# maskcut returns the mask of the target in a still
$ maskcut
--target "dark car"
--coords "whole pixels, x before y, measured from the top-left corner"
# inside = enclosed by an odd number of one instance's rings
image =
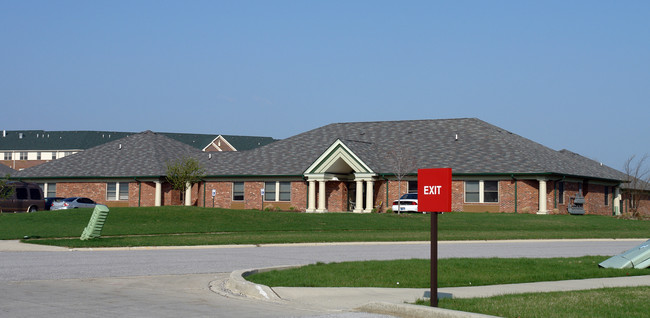
[[[0,191],[3,195],[0,198],[0,212],[34,212],[40,210],[44,210],[45,206],[42,189],[36,183],[16,182],[8,182]]]
[[[46,197],[45,200],[45,210],[50,210],[54,202],[58,202],[64,199],[64,197]]]
[[[94,208],[97,204],[96,202],[88,198],[84,197],[69,197],[57,202],[56,201],[52,203],[51,210],[75,209],[78,208]]]

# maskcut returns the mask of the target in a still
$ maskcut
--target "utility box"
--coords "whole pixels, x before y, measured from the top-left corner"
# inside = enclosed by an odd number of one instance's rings
[[[642,269],[650,267],[650,239],[640,245],[625,252],[621,254],[612,257],[600,263],[598,267],[607,268],[611,268],[624,269],[629,268]]]
[[[102,229],[107,217],[109,211],[108,207],[104,205],[99,204],[94,207],[93,213],[86,228],[84,229],[80,238],[82,240],[87,240],[100,237]]]

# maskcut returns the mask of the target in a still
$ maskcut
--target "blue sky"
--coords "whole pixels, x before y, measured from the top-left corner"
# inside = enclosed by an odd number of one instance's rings
[[[0,1],[0,103],[2,110],[0,129],[155,131],[270,136],[281,139],[334,122],[375,121],[475,117],[555,149],[568,149],[619,169],[629,155],[650,153],[650,1],[195,1]]]

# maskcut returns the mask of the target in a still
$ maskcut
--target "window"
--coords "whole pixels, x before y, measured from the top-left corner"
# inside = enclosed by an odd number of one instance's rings
[[[290,182],[280,182],[279,193],[279,200],[282,201],[290,201],[291,199],[291,186]]]
[[[479,181],[466,181],[465,184],[465,202],[480,202],[479,187]]]
[[[558,185],[558,203],[560,204],[564,204],[564,182],[559,182]]]
[[[291,201],[291,182],[265,182],[265,188],[264,201]]]
[[[119,187],[119,200],[128,200],[129,198],[129,183],[121,183]]]
[[[243,201],[244,199],[244,182],[233,182],[233,196],[232,200],[235,201]]]
[[[604,188],[604,205],[607,206],[609,205],[609,188],[610,187],[606,186]]]
[[[28,198],[28,193],[27,188],[21,187],[17,188],[15,188],[16,198],[19,200],[27,200]]]
[[[276,196],[276,182],[265,182],[265,188],[264,200],[267,201],[277,201],[275,200]]]
[[[46,194],[47,197],[55,197],[56,195],[56,183],[46,183],[47,187]]]
[[[107,200],[115,200],[116,196],[116,187],[117,183],[107,183]]]
[[[20,152],[20,157],[19,155],[20,160],[27,160],[28,154],[27,152]]]
[[[12,160],[12,153],[10,152],[4,152],[4,160]]]
[[[29,190],[30,194],[30,198],[33,200],[42,200],[43,198],[41,194],[41,190],[40,192],[39,189],[34,188],[30,188]]]
[[[498,181],[465,181],[465,202],[470,203],[495,203],[499,202],[499,190]]]
[[[416,181],[408,181],[408,193],[417,193],[418,191],[418,182]]]
[[[53,160],[57,159],[57,152],[52,152],[52,154],[51,155]]]
[[[129,200],[129,183],[111,182],[113,183],[107,183],[107,197],[106,195],[107,200]]]
[[[483,202],[495,203],[498,202],[498,182],[496,181],[484,181],[483,183],[484,187],[483,196],[484,194]]]
[[[36,160],[41,160],[41,152],[37,152],[36,155]]]

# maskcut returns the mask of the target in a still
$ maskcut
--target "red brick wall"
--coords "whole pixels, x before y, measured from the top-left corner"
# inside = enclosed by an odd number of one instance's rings
[[[87,197],[97,202],[102,204],[106,204],[106,183],[88,182],[57,182],[56,185],[56,195],[62,197],[75,197],[73,196]]]
[[[155,182],[129,182],[129,201],[106,201],[106,182],[57,182],[57,197],[82,196],[91,198],[99,203],[111,206],[155,206]],[[214,207],[231,208],[262,209],[262,200],[260,191],[264,186],[264,182],[254,182],[246,181],[245,186],[245,202],[232,202],[232,182],[211,182],[196,184],[192,186],[192,205],[213,207],[211,191],[215,189],[217,193],[214,199]],[[464,181],[454,180],[452,184],[452,211],[480,211],[483,206],[485,211],[495,208],[500,212],[511,213],[515,211],[514,180],[503,180],[499,182],[499,204],[468,204],[464,202]],[[612,215],[612,207],[613,187],[608,187],[608,198],[606,206],[604,195],[606,186],[590,184],[585,195],[585,209],[587,214]],[[538,194],[539,182],[535,180],[517,180],[517,213],[538,213]],[[556,192],[556,181],[547,181],[547,208],[550,213],[566,214],[568,205],[577,192],[582,183],[564,181],[564,204],[559,204],[559,191]],[[307,206],[308,183],[304,181],[292,181],[291,186],[291,202],[264,202],[264,208],[272,207],[303,212]],[[326,182],[327,207],[330,212],[348,211],[348,182]],[[392,207],[392,202],[400,196],[398,192],[398,182],[394,180],[380,180],[375,182],[373,208],[382,202],[384,212]],[[170,184],[162,183],[162,205],[180,205],[185,204],[180,197],[180,191],[172,190]],[[646,196],[640,205],[641,212],[650,216],[650,196]],[[408,181],[402,181],[402,194],[407,192]],[[386,196],[386,188],[388,188],[388,200]]]
[[[253,181],[248,181],[244,182],[244,201],[232,201],[232,188],[233,182],[229,181],[217,182],[205,182],[205,207],[213,207],[212,189],[216,190],[216,195],[214,198],[214,207],[219,208],[252,209],[262,209],[262,200],[261,191],[264,187],[265,182]],[[264,201],[264,209],[270,208],[273,209],[277,208],[283,210],[302,211],[306,211],[307,189],[307,184],[303,181],[293,181],[291,184],[291,201],[287,202],[275,201]],[[204,206],[203,196],[204,192],[203,188],[203,184],[200,185],[198,196],[199,200],[197,205]]]
[[[549,210],[560,214],[567,214],[569,205],[578,192],[581,185],[583,188],[583,194],[585,198],[584,210],[586,214],[608,215],[612,215],[613,211],[613,205],[614,187],[601,185],[591,184],[586,185],[581,182],[574,182],[564,181],[564,203],[560,205],[559,201],[560,191],[555,192],[556,182],[549,182],[549,190],[551,191],[548,195],[550,202],[548,206]],[[605,187],[608,187],[607,204],[605,204]],[[556,207],[556,201],[558,202]]]
[[[307,198],[308,190],[308,183],[304,181],[295,181],[291,183],[292,192],[291,195],[291,203],[294,210],[298,212],[302,212],[306,211],[308,196]]]

